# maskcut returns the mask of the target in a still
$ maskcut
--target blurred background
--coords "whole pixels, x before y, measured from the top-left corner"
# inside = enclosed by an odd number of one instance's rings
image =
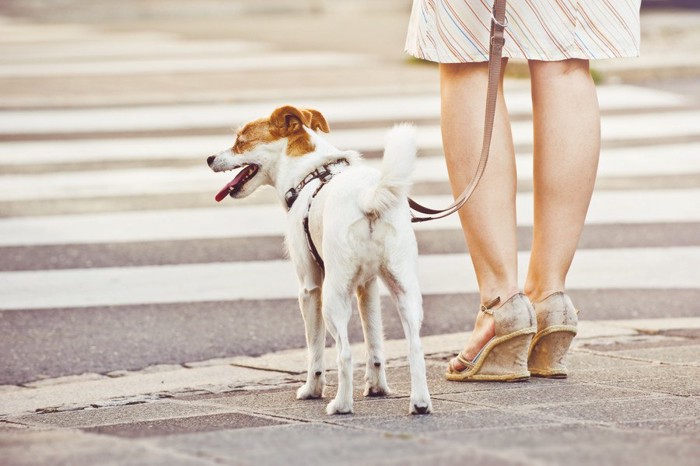
[[[385,130],[398,120],[418,124],[420,152],[413,193],[429,205],[448,205],[450,194],[441,152],[437,66],[410,59],[402,52],[411,4],[409,0],[119,0],[0,0],[0,352],[3,356],[0,384],[26,384],[40,379],[86,373],[113,374],[161,364],[178,364],[239,355],[255,355],[304,346],[303,327],[296,304],[296,280],[283,252],[284,213],[268,189],[242,201],[216,204],[212,197],[229,178],[207,170],[205,157],[230,146],[234,127],[287,103],[317,108],[327,115],[332,131],[328,138],[339,147],[361,150],[371,164],[378,164]],[[642,14],[642,58],[594,62],[603,118],[603,150],[596,194],[570,279],[571,293],[588,320],[697,316],[700,288],[700,0],[644,0]],[[425,336],[470,330],[478,302],[476,285],[456,217],[417,227],[426,311]],[[530,242],[532,141],[527,66],[510,62],[506,90],[513,122],[519,169],[519,248],[525,264]],[[401,338],[401,327],[392,309],[385,313],[387,337]],[[351,339],[361,340],[360,324],[354,319]]]

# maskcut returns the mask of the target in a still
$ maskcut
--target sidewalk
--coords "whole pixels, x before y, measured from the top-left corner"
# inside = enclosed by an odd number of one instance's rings
[[[567,380],[535,379],[522,383],[451,383],[442,378],[447,359],[465,340],[464,333],[423,338],[435,413],[429,416],[407,415],[410,386],[403,340],[387,341],[387,375],[393,394],[386,398],[362,399],[363,347],[355,344],[355,414],[329,417],[323,409],[336,390],[335,349],[327,348],[328,384],[324,400],[298,401],[293,397],[305,376],[304,350],[294,350],[252,358],[241,357],[173,366],[157,366],[133,373],[91,374],[0,388],[0,454],[3,465],[36,464],[231,464],[446,464],[455,460],[483,464],[695,464],[700,453],[700,318],[583,322],[569,358],[570,376]]]

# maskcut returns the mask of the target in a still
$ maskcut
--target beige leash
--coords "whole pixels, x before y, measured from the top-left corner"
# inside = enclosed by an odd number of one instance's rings
[[[489,73],[485,116],[484,135],[481,154],[477,168],[473,178],[465,189],[450,207],[439,210],[433,209],[423,206],[412,199],[408,199],[411,209],[425,215],[421,217],[417,216],[412,216],[412,222],[421,222],[443,218],[459,210],[472,195],[482,177],[487,164],[492,136],[494,120],[501,70],[501,64],[502,50],[505,42],[504,31],[507,26],[507,21],[505,17],[506,0],[494,0],[490,34],[489,67]]]

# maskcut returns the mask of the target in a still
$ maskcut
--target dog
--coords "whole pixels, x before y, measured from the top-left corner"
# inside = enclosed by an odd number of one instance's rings
[[[397,306],[409,348],[408,356],[411,376],[410,414],[427,414],[433,410],[427,384],[424,356],[419,334],[423,318],[422,298],[417,277],[417,244],[412,227],[407,195],[416,155],[415,128],[407,124],[397,125],[388,132],[381,170],[365,166],[358,151],[340,151],[320,136],[320,132],[329,133],[328,123],[320,111],[284,106],[274,110],[270,116],[252,121],[238,129],[233,147],[207,158],[207,164],[216,173],[242,168],[216,196],[216,200],[245,198],[263,185],[273,186],[288,214],[286,244],[289,256],[294,265],[299,285],[299,303],[305,324],[308,358],[307,381],[297,391],[297,399],[322,398],[325,382],[324,353],[325,341],[324,325],[336,341],[339,383],[336,396],[326,407],[328,415],[353,413],[353,367],[347,327],[352,312],[351,295],[356,294],[367,351],[364,396],[383,396],[389,393],[386,377],[378,278],[383,281]]]

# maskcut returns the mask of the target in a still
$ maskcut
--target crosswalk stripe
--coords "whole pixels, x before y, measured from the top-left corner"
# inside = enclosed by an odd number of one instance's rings
[[[78,42],[67,45],[47,43],[38,48],[34,45],[0,45],[0,53],[3,57],[5,64],[31,63],[36,62],[46,63],[80,59],[82,61],[104,61],[109,58],[121,58],[136,61],[143,59],[151,60],[155,54],[160,57],[185,57],[189,55],[212,56],[219,54],[237,54],[262,53],[269,52],[269,47],[262,43],[235,40],[223,41],[204,40],[193,42],[164,38],[160,40],[135,40],[136,38],[123,38],[117,39],[98,39],[87,42]]]
[[[162,137],[138,138],[61,140],[20,142],[0,142],[0,165],[30,166],[43,165],[48,166],[71,163],[132,162],[166,160],[189,160],[198,165],[206,156],[232,144],[232,134],[217,136]],[[601,158],[603,164],[625,166],[633,173],[638,166],[643,171],[649,162],[656,164],[656,158],[668,158],[669,162],[656,167],[664,173],[676,170],[676,162],[685,167],[687,163],[693,164],[691,154],[700,154],[700,143],[679,143],[632,147],[602,149]],[[530,164],[529,155],[518,155],[519,170],[526,169]],[[381,150],[383,146],[379,145],[370,150]],[[424,145],[419,150],[427,149]]]
[[[285,234],[286,226],[285,212],[280,205],[253,205],[237,206],[234,201],[227,199],[225,205],[210,208],[123,212],[35,217],[21,217],[0,219],[0,246],[38,245],[43,244],[68,244],[196,239],[281,235]],[[649,223],[664,222],[700,222],[700,189],[683,190],[627,191],[607,191],[595,193],[587,219],[589,224]],[[520,193],[517,199],[518,224],[522,226],[532,225],[532,193]],[[455,215],[435,221],[417,224],[417,230],[459,229],[459,220]],[[419,200],[430,206],[448,206],[451,200],[450,196],[420,196]]]
[[[270,114],[277,107],[286,103],[320,110],[331,124],[364,122],[376,120],[386,120],[439,119],[440,103],[439,96],[435,94],[420,94],[422,95],[372,97],[348,99],[312,99],[295,102],[280,102],[276,101],[228,104],[210,104],[116,108],[100,108],[55,110],[21,110],[0,112],[0,134],[70,133],[96,131],[137,131],[235,127],[250,120]],[[680,107],[684,103],[678,96],[664,92],[638,88],[633,86],[618,85],[601,87],[599,91],[600,106],[604,110],[634,110],[653,106],[670,107]],[[528,92],[514,91],[506,96],[511,115],[531,115],[531,100]],[[328,54],[329,59],[340,58]],[[347,61],[351,64],[357,64],[352,60]],[[319,60],[325,55],[319,55]]]
[[[197,73],[208,74],[215,72],[242,72],[254,70],[278,70],[311,69],[321,67],[352,67],[360,65],[369,65],[374,62],[370,57],[360,55],[325,52],[272,52],[259,56],[254,55],[248,56],[189,57],[179,58],[153,58],[144,61],[126,60],[115,60],[99,62],[49,63],[32,64],[24,63],[0,65],[0,77],[42,77],[65,76],[93,76],[106,75],[113,76],[139,74]]]
[[[10,310],[160,303],[216,301],[251,299],[269,300],[296,297],[297,283],[292,265],[286,261],[268,261],[264,262],[224,263],[147,267],[132,267],[0,273],[0,295],[5,296],[0,305],[0,310]],[[568,281],[568,289],[672,288],[676,289],[695,288],[700,281],[700,247],[678,248],[594,250],[579,250]],[[420,256],[418,266],[420,282],[423,294],[442,294],[472,292],[477,291],[476,280],[469,263],[469,256],[462,254]],[[524,275],[529,253],[519,253],[520,275]],[[664,270],[664,274],[648,272],[651,270]]]
[[[229,181],[234,176],[230,173],[215,174],[208,170],[202,156],[195,167],[173,168],[160,167],[156,168],[120,169],[0,176],[0,201],[16,201],[38,199],[59,199],[120,196],[139,196],[159,194],[215,192],[219,186]],[[659,148],[645,148],[637,150],[619,149],[608,150],[603,153],[598,172],[599,178],[614,177],[657,176],[687,174],[700,174],[700,143]],[[443,157],[424,157],[418,159],[413,178],[414,184],[428,181],[447,183],[448,176]],[[532,180],[532,155],[517,156],[518,179],[523,180]],[[377,159],[367,160],[368,165],[379,168],[381,161]]]
[[[697,123],[700,119],[700,111],[688,111],[653,114],[607,116],[602,119],[602,138],[604,142],[627,142],[634,139],[638,143],[650,143],[660,138],[677,137],[700,137],[700,127]],[[330,143],[341,149],[352,149],[364,152],[375,150],[383,146],[387,128],[365,128],[363,129],[352,129],[336,130],[325,136]],[[420,149],[440,151],[442,146],[440,129],[438,125],[419,126],[417,142]],[[512,127],[513,137],[516,145],[532,145],[533,141],[532,127],[530,122],[513,122]],[[231,145],[233,140],[231,135],[224,144],[217,143],[224,140],[221,136],[208,141],[204,140],[201,148],[194,156],[204,157]],[[95,154],[95,161],[99,161],[99,154]]]

